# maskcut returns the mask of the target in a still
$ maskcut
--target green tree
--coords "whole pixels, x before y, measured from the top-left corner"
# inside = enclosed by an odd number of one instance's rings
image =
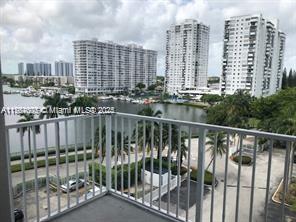
[[[181,132],[180,151],[180,155],[178,149],[179,144],[179,140],[178,136],[177,127],[172,127],[172,151],[173,153],[177,153],[177,159],[179,159],[179,154],[180,156],[180,164],[181,166],[183,162],[183,158],[186,158],[187,156],[188,147],[187,147],[185,143],[185,139],[189,137],[188,136],[186,132],[182,131]],[[166,145],[169,145],[168,140],[167,141],[166,139],[167,143]]]
[[[285,89],[287,88],[287,75],[286,68],[284,68],[282,80],[282,87],[280,88]]]
[[[225,153],[227,148],[226,141],[227,141],[226,134],[222,132],[217,132],[219,133],[210,133],[208,136],[208,140],[205,145],[209,145],[207,151],[211,152],[211,159],[207,167],[206,168],[207,171],[208,169],[212,163],[213,162],[215,153],[216,153],[216,156],[221,156]]]
[[[242,90],[238,90],[234,95],[226,96],[222,102],[219,105],[209,108],[208,112],[207,121],[208,123],[213,124],[228,126],[239,128],[249,128],[250,126],[249,121],[252,116],[252,108],[251,104],[255,99],[250,96],[248,92]],[[239,141],[237,141],[237,148],[239,145]],[[236,137],[236,134],[233,135]]]
[[[38,134],[40,133],[40,125],[35,125],[33,126],[29,126],[18,128],[17,127],[17,132],[23,131],[22,132],[23,137],[24,135],[24,134],[27,130],[28,134],[28,145],[29,159],[29,163],[32,164],[32,159],[31,142],[31,130],[32,132],[35,128],[35,133]],[[34,117],[34,115],[30,113],[31,114],[26,113],[22,113],[21,116],[22,118],[17,122],[27,122],[37,120]]]
[[[139,144],[141,148],[146,150],[147,147],[147,152],[151,150],[152,129],[152,125],[154,125],[154,137],[156,131],[159,126],[159,124],[155,122],[151,121],[146,121],[145,132],[145,141],[144,138],[144,121],[139,121],[138,132],[138,138]],[[162,114],[163,113],[159,110],[156,111],[156,112],[149,106],[148,106],[137,113],[140,115],[154,117],[160,118]],[[135,132],[134,130],[134,134],[135,136]]]
[[[288,77],[287,82],[288,87],[293,87],[293,74],[292,69],[290,69]]]
[[[70,105],[72,109],[70,110],[74,111],[75,107],[84,107],[82,108],[91,107],[96,107],[97,105],[97,99],[95,97],[91,97],[84,95],[85,96],[80,96],[76,98],[74,102]]]
[[[223,101],[219,104],[208,109],[207,122],[211,124],[215,124],[219,125],[230,126],[240,128],[248,128],[248,124],[252,109],[251,107],[251,103],[254,99],[245,91],[239,90],[234,95],[226,96]]]
[[[112,129],[111,134],[111,141],[112,139],[111,145],[112,143],[111,151],[111,155],[112,157],[116,155],[117,157],[115,161],[118,161],[118,157],[122,155],[120,154],[124,155],[124,153],[128,153],[128,137],[121,133],[122,132],[117,132],[116,136],[114,131]],[[102,127],[101,134],[100,136],[100,129],[99,127],[96,129],[95,136],[96,152],[95,150],[96,155],[100,155],[101,157],[101,161],[103,162],[106,155],[106,129],[105,125]],[[115,135],[117,138],[117,145],[115,148]],[[131,152],[133,150],[132,147],[130,148]],[[101,154],[100,151],[100,146],[102,146],[101,149]],[[123,145],[122,143],[123,140]],[[100,140],[101,138],[101,142]]]
[[[206,94],[202,96],[200,100],[205,103],[207,103],[211,105],[212,106],[216,103],[222,101],[222,97],[219,95],[212,95]]]
[[[145,88],[147,86],[143,83],[138,83],[136,86],[136,88],[139,88],[141,90]]]
[[[253,112],[252,113],[254,119],[255,117],[258,121],[257,128],[266,131],[277,133],[281,133],[295,135],[294,126],[295,117],[296,109],[296,87],[292,88],[288,88],[280,91],[274,95],[256,100],[252,104],[252,108]]]
[[[68,92],[68,93],[73,94],[75,94],[75,87],[74,86],[70,86],[67,88]]]
[[[149,88],[146,88],[150,91],[154,91],[157,85],[155,84],[153,84],[147,87]]]
[[[43,105],[44,107],[48,108],[48,109],[47,113],[41,113],[39,117],[40,119],[47,118],[47,119],[52,118],[58,118],[59,114],[58,112],[49,112],[49,108],[53,109],[54,108],[67,108],[69,107],[68,103],[69,104],[71,100],[68,98],[62,98],[60,94],[58,93],[56,93],[52,96],[44,96],[45,101]],[[60,131],[59,122],[56,122],[57,130],[57,136],[58,134],[57,141],[58,139],[57,144],[58,153],[57,155],[59,159],[60,155],[59,157],[60,143]]]

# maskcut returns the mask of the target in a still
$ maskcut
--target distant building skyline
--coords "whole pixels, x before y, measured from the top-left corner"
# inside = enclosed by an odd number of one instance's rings
[[[18,63],[18,74],[20,75],[24,75],[25,74],[25,70],[24,63],[22,62],[20,63]]]
[[[73,63],[62,61],[64,60],[58,60],[60,61],[55,61],[54,65],[55,67],[55,75],[58,76],[73,76]]]
[[[187,19],[180,23],[174,24],[167,30],[166,51],[165,78],[166,84],[166,91],[170,94],[175,94],[182,90],[190,90],[208,86],[207,85],[208,67],[209,43],[209,34],[210,28],[194,19]]]
[[[285,42],[286,37],[284,33],[279,30],[279,20],[269,20],[265,18],[260,14],[253,15],[248,15],[231,17],[230,19],[225,20],[224,42],[223,59],[221,81],[221,89],[224,94],[234,94],[238,89],[246,90],[253,96],[257,97],[271,95],[273,94],[281,88]]]
[[[74,52],[75,87],[77,92],[92,93],[105,93],[120,92],[134,89],[138,83],[143,83],[147,87],[155,82],[156,78],[157,60],[157,52],[152,50],[144,49],[140,46],[134,44],[126,45],[122,45],[111,42],[101,42],[96,39],[90,40],[78,40],[73,42]]]
[[[36,62],[34,63],[26,63],[26,70],[24,70],[23,69],[24,73],[23,75],[32,76],[51,76],[52,74],[51,65],[50,63],[40,62]],[[25,64],[23,63],[18,63],[21,64]]]

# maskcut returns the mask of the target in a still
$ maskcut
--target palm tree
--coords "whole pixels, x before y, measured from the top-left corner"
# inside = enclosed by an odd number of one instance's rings
[[[115,161],[117,162],[118,160],[118,156],[122,155],[120,154],[127,153],[128,151],[128,137],[123,135],[122,134],[121,132],[117,132],[117,147],[115,147],[115,133],[112,129],[111,133],[112,137],[112,141],[111,143],[112,145],[111,150],[112,148],[111,153],[112,157],[116,155],[117,157]],[[99,126],[96,130],[95,137],[96,151],[95,150],[96,154],[102,155],[101,156],[101,161],[102,163],[104,159],[106,154],[106,129],[105,124],[102,128],[101,137],[101,144],[100,141],[100,131]],[[121,151],[122,135],[123,137],[123,153]],[[102,147],[102,150],[100,154],[99,151],[100,153],[99,149],[100,143]],[[131,150],[132,152],[132,147]]]
[[[189,137],[188,136],[186,132],[182,131],[181,132],[181,140],[180,155],[180,164],[181,166],[183,162],[183,158],[186,158],[187,156],[188,147],[185,144],[185,139]],[[177,153],[177,159],[179,159],[178,145],[179,143],[178,134],[176,133],[172,133],[172,151],[173,153]]]
[[[17,132],[18,132],[22,131],[22,135],[24,135],[25,132],[28,131],[28,140],[29,158],[29,163],[32,164],[32,159],[31,142],[31,130],[33,130],[33,126],[29,126],[25,127],[17,128]],[[25,122],[37,120],[34,118],[34,114],[30,113],[31,114],[26,113],[22,113],[21,116],[24,117],[17,121],[20,122]],[[38,134],[40,133],[40,125],[35,125],[35,133]]]
[[[226,138],[226,134],[222,132],[218,132],[217,134],[215,133],[210,133],[208,137],[209,139],[206,143],[206,145],[209,145],[209,148],[206,150],[211,152],[211,160],[208,165],[206,169],[207,171],[208,169],[212,163],[214,159],[214,155],[215,153],[218,155],[222,156],[226,151],[227,147],[226,143],[227,139]],[[217,148],[215,151],[215,141],[217,139]]]
[[[152,122],[146,122],[145,133],[145,142],[144,139],[144,121],[139,121],[138,136],[139,139],[138,139],[140,147],[145,150],[147,146],[147,152],[148,152],[152,149],[151,145],[152,133],[152,125],[154,125],[154,140],[155,147],[158,147],[157,139],[155,139],[157,137],[157,133],[156,133],[159,127],[159,124],[155,122],[151,121]],[[160,118],[162,114],[163,113],[159,110],[158,109],[155,113],[154,110],[149,106],[138,112],[138,115],[142,115],[147,116]],[[133,134],[134,136],[135,134],[135,130]]]
[[[277,117],[275,121],[274,119],[274,131],[278,133],[288,134],[292,135],[296,135],[296,111],[295,113],[296,107],[296,103],[295,105],[291,105],[285,108],[280,111],[280,118]]]
[[[70,107],[67,105],[72,101],[68,98],[62,98],[60,94],[59,93],[55,93],[52,97],[50,96],[44,96],[45,101],[43,105],[45,107],[53,109],[54,108],[66,108]],[[42,113],[39,115],[40,119],[43,119],[45,116],[47,119],[52,118],[58,118],[59,114],[58,112],[49,112],[49,110],[46,114]],[[60,143],[59,122],[56,122],[57,126],[57,131],[58,135],[57,140],[58,157],[59,157]]]

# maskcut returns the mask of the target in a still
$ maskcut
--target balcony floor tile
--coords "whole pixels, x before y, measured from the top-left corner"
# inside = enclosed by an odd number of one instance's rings
[[[153,213],[145,209],[118,198],[111,195],[106,195],[104,196],[84,205],[65,214],[51,220],[51,222],[128,222],[159,222],[172,221]]]

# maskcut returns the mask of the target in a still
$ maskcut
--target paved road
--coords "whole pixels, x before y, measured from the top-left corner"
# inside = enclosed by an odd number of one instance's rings
[[[257,155],[256,172],[254,196],[253,217],[253,221],[263,221],[262,215],[264,214],[264,208],[266,189],[267,168],[268,164],[268,152],[258,152]],[[252,175],[252,166],[243,166],[241,169],[241,177],[240,179],[241,187],[239,195],[239,222],[249,221],[250,198],[251,192],[250,188]],[[229,159],[226,203],[226,216],[225,221],[235,221],[235,217],[237,182],[238,166]],[[219,183],[215,190],[214,215],[214,221],[221,221],[223,205],[223,197],[225,165],[225,154],[221,157],[218,157],[216,163],[216,176],[219,181]],[[284,170],[285,150],[274,149],[272,159],[271,174],[270,189],[269,196],[271,196],[281,180]],[[204,200],[204,205],[203,209],[204,221],[210,221],[211,195],[210,192]],[[189,210],[190,219],[194,221],[195,209],[195,205]],[[197,152],[193,152],[192,159],[197,159]],[[206,164],[210,159],[209,154],[207,152],[206,159]],[[197,146],[192,149],[197,151]],[[192,144],[198,144],[196,142]]]

